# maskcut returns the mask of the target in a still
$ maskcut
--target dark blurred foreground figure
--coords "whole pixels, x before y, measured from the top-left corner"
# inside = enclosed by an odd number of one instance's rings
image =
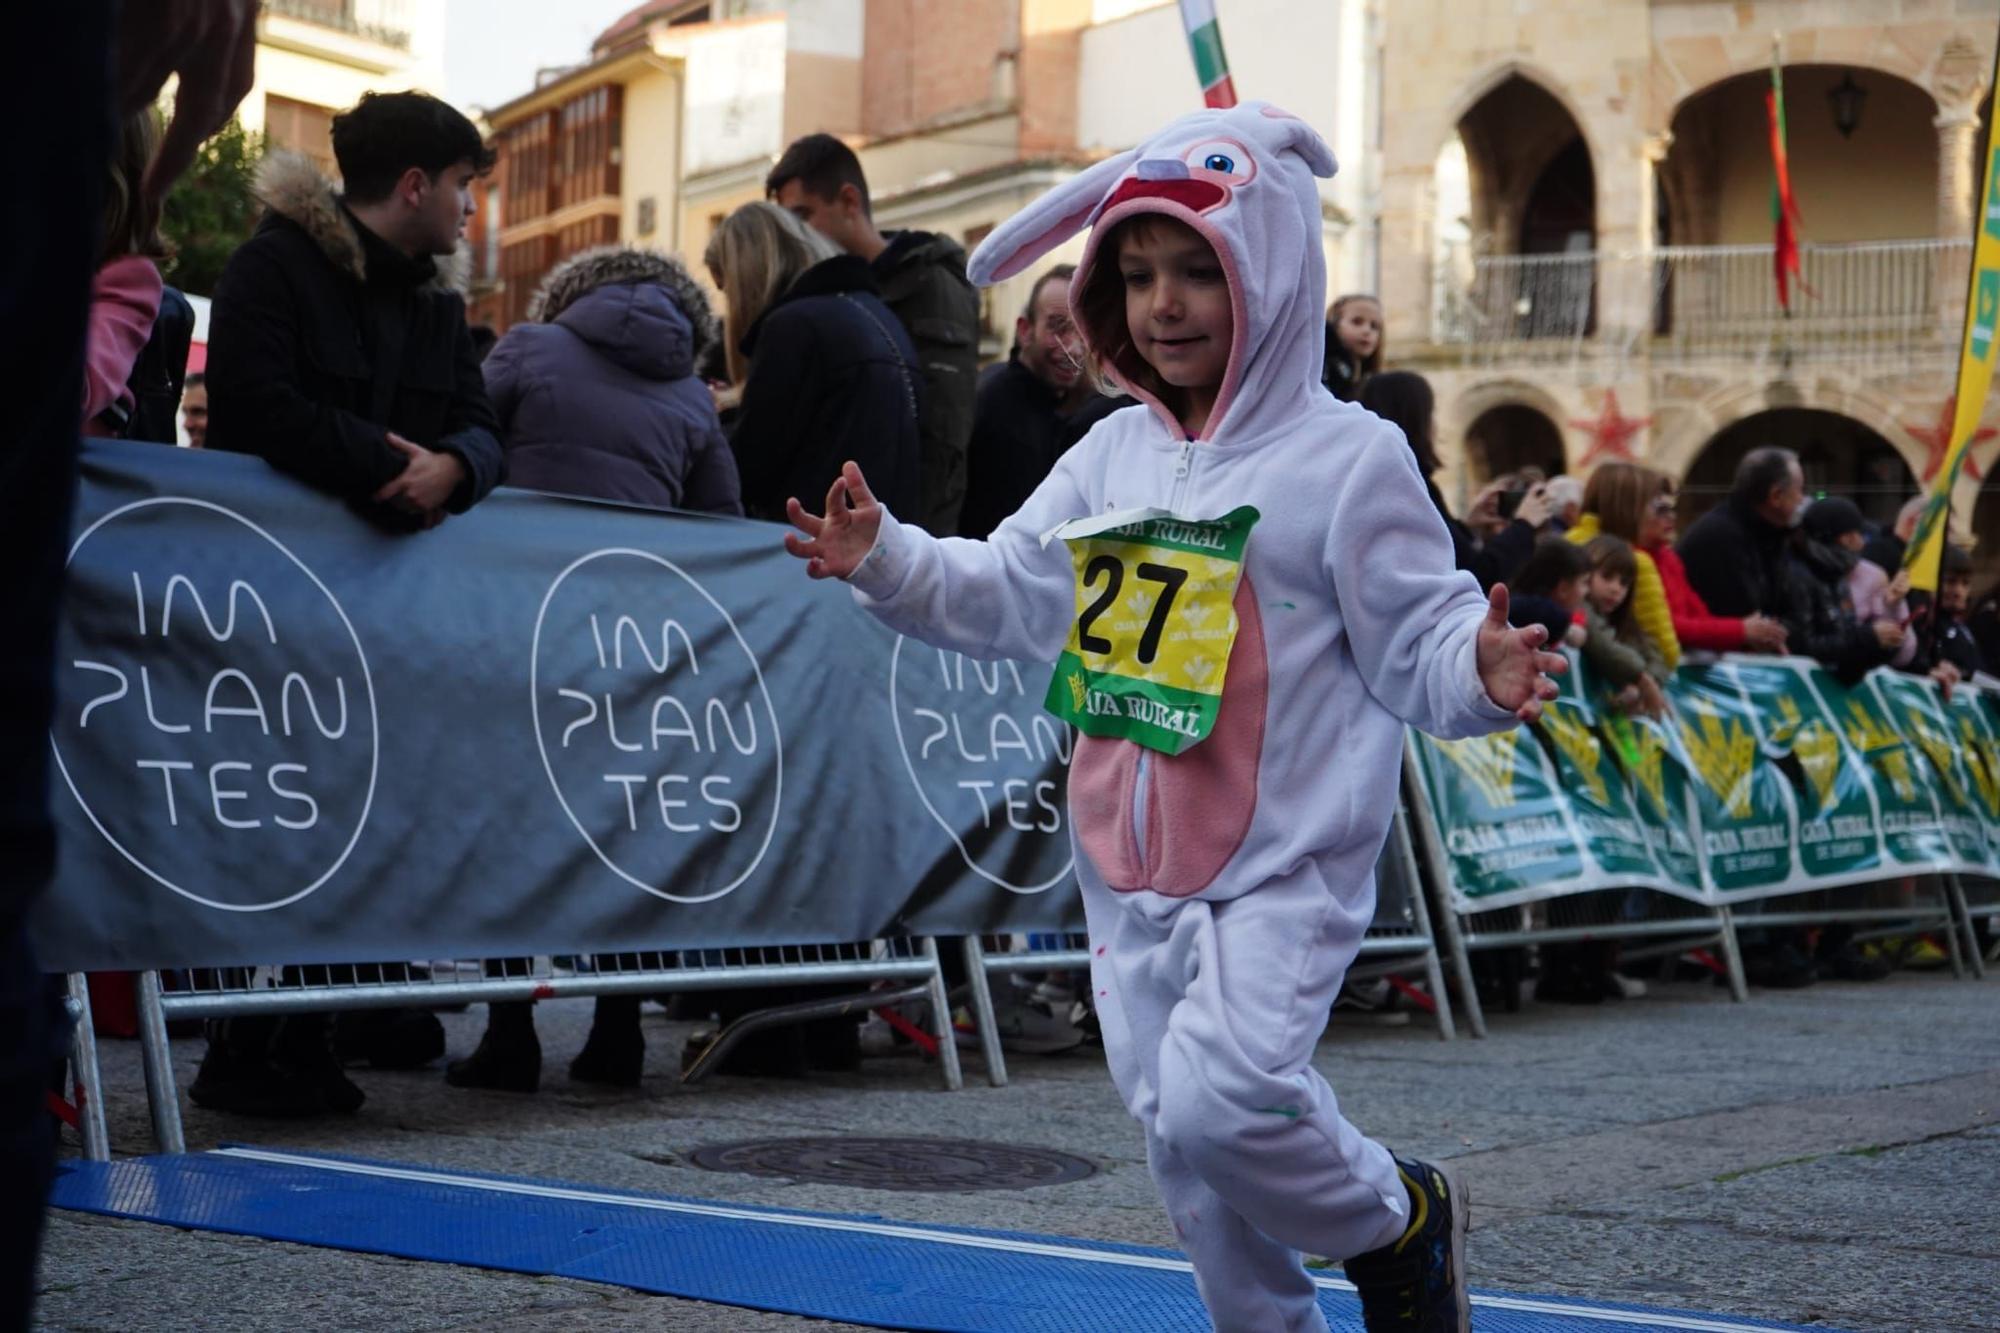
[[[56,843],[49,798],[47,737],[54,706],[54,651],[76,478],[85,335],[102,189],[114,119],[151,105],[170,75],[180,75],[173,120],[141,186],[153,204],[250,88],[255,46],[255,0],[127,5],[118,17],[106,0],[32,0],[11,10],[10,39],[0,51],[0,107],[11,125],[33,127],[13,147],[16,187],[0,196],[0,354],[15,385],[0,455],[0,609],[8,637],[0,665],[0,873],[0,1329],[29,1326],[43,1213],[56,1140],[43,1102],[48,1069],[62,1048],[61,1027],[26,938],[27,914],[54,872]]]

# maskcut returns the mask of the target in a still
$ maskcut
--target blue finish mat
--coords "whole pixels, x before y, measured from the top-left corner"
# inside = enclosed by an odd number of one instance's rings
[[[89,1213],[371,1253],[615,1284],[642,1291],[886,1328],[979,1333],[1198,1333],[1209,1328],[1185,1261],[1174,1251],[1031,1234],[894,1222],[871,1216],[810,1213],[244,1147],[199,1154],[64,1164],[51,1197],[54,1206]],[[1475,1325],[1484,1333],[1588,1333],[1636,1329],[1718,1333],[1768,1333],[1795,1325],[1482,1291],[1474,1295]],[[1320,1275],[1322,1307],[1336,1333],[1361,1333],[1357,1302],[1344,1281]]]

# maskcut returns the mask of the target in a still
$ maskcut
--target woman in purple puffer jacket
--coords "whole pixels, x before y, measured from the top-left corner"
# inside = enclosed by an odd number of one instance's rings
[[[528,310],[530,322],[511,328],[489,353],[482,370],[500,427],[508,484],[526,489],[664,508],[741,515],[737,467],[706,385],[693,372],[701,356],[717,338],[718,328],[705,296],[678,261],[653,251],[614,247],[584,251],[553,268]],[[542,1057],[530,1001],[491,1003],[488,1028],[473,1055],[449,1062],[445,1076],[452,1085],[530,1092],[538,1088]],[[600,996],[588,1040],[569,1068],[573,1081],[635,1087],[641,1078],[644,1051],[638,996]]]
[[[678,260],[639,248],[607,247],[581,252],[553,268],[529,309],[529,322],[508,330],[482,366],[488,391],[500,423],[508,485],[554,493],[652,506],[740,515],[738,471],[706,385],[693,373],[701,355],[719,334],[704,294]]]

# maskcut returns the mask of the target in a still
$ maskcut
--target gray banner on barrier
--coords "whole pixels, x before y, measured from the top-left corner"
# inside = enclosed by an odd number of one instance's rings
[[[968,661],[895,636],[853,606],[844,588],[805,581],[769,524],[654,512],[505,491],[427,534],[394,536],[246,458],[92,440],[88,446],[57,670],[61,707],[51,736],[63,847],[58,881],[35,921],[44,960],[55,969],[179,966],[267,959],[320,961],[867,939],[896,934],[1080,928],[1064,793],[1070,734],[1039,708],[1049,667]]]

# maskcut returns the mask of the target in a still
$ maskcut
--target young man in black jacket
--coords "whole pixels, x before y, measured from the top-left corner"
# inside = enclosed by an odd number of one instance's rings
[[[980,315],[979,295],[965,274],[965,250],[947,236],[913,230],[882,232],[875,227],[866,177],[854,152],[833,135],[812,134],[793,142],[766,178],[766,198],[793,213],[847,252],[871,264],[881,299],[902,323],[917,351],[923,381],[918,410],[924,507],[918,524],[937,537],[957,535],[966,491],[966,456],[973,425]]]
[[[348,500],[372,520],[399,532],[427,529],[481,500],[502,478],[501,447],[463,305],[437,260],[454,255],[473,205],[469,183],[495,161],[472,122],[437,98],[410,92],[369,95],[332,121],[332,144],[345,186],[343,194],[296,154],[273,154],[260,169],[258,194],[269,210],[252,237],[229,258],[213,295],[207,365],[208,448],[257,454],[309,484]],[[234,1018],[211,1025],[210,1046],[189,1095],[202,1106],[251,1115],[291,1116],[358,1109],[365,1096],[343,1073],[335,1044],[379,1067],[414,1067],[443,1054],[443,1030],[431,1014],[397,1010],[349,1016],[335,1033],[326,1014]]]
[[[473,205],[469,183],[495,160],[470,121],[437,98],[412,92],[370,95],[332,121],[332,144],[346,189],[340,194],[301,156],[274,153],[260,172],[258,194],[269,210],[252,237],[230,257],[213,293],[207,375],[210,447],[256,454],[314,486],[346,498],[377,520],[401,529],[427,527],[470,507],[501,480],[501,447],[459,294],[438,259],[453,256]]]

